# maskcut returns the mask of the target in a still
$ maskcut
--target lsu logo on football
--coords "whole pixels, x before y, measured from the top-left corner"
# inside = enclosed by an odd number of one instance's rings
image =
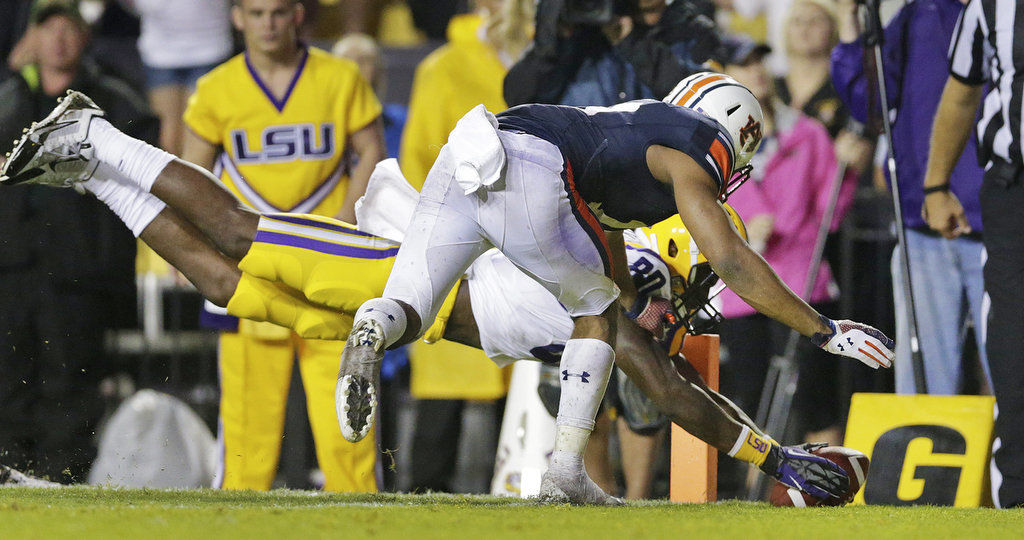
[[[844,445],[864,451],[869,457],[872,465],[864,488],[854,500],[854,504],[884,504],[902,506],[925,504],[964,507],[975,507],[990,504],[988,474],[993,432],[993,416],[994,398],[989,396],[946,396],[871,394],[860,393],[853,396]]]
[[[313,123],[271,126],[264,128],[259,137],[259,146],[251,145],[246,130],[238,129],[231,131],[231,139],[235,162],[241,165],[246,164],[286,162],[298,160],[321,160],[330,158],[335,153],[335,129],[333,123],[327,122],[320,124],[319,131]]]

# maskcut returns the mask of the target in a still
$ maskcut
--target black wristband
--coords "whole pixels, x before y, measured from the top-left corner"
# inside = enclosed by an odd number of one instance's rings
[[[779,466],[783,459],[782,448],[777,444],[771,444],[765,460],[759,467],[761,471],[770,476],[775,477],[778,470]]]
[[[648,296],[638,293],[635,301],[631,309],[624,311],[627,317],[635,321],[646,309],[651,300]]]
[[[942,192],[950,192],[950,186],[949,182],[944,184],[934,186],[926,187],[923,190],[924,195],[928,195],[933,193]]]
[[[816,333],[810,336],[810,340],[816,347],[821,348],[836,334],[837,330],[835,325],[831,319],[819,314],[820,320],[832,330],[828,333]]]

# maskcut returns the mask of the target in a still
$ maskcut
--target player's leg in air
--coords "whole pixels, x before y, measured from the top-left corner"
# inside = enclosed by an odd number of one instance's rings
[[[124,135],[99,116],[103,112],[81,93],[70,93],[47,119],[36,123],[4,163],[2,183],[11,184],[26,182],[63,187],[75,184],[94,194],[117,214],[128,227],[189,278],[206,297],[218,305],[231,307],[240,317],[274,322],[291,328],[305,337],[328,339],[348,336],[352,312],[364,300],[380,292],[384,277],[373,283],[377,268],[366,268],[367,261],[385,262],[385,276],[397,244],[367,235],[330,219],[311,216],[259,215],[245,208],[205,171],[145,143]],[[335,265],[303,265],[301,260],[311,243],[303,233],[321,226],[338,228],[327,244],[316,244],[357,256],[336,258]],[[332,286],[342,286],[329,278],[330,273],[351,274],[353,265],[363,272],[358,284],[349,287],[334,300],[321,303],[334,308],[308,306],[303,294],[328,295]],[[288,265],[319,273],[312,278],[301,271],[287,272]],[[315,289],[304,291],[288,284]]]

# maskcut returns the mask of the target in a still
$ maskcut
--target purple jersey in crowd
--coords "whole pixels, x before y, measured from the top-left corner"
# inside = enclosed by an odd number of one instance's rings
[[[927,163],[932,125],[944,86],[949,76],[947,53],[952,35],[963,6],[958,0],[915,0],[902,7],[885,28],[883,52],[890,106],[897,112],[892,128],[904,223],[909,228],[928,229],[921,215],[924,196],[923,184]],[[862,41],[847,44],[839,44],[832,53],[832,79],[838,93],[855,118],[863,122],[867,121],[867,79],[864,74]],[[978,162],[976,137],[972,135],[951,176],[951,189],[962,203],[972,229],[977,232],[983,230],[978,196],[983,171]]]

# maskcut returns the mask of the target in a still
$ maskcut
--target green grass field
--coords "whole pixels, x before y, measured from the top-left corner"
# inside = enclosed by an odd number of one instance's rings
[[[476,496],[434,495],[335,495],[301,491],[247,492],[130,490],[78,487],[63,489],[0,488],[0,538],[210,538],[402,538],[408,540],[446,538],[620,538],[675,538],[690,540],[709,538],[862,538],[1024,538],[1024,511],[919,507],[774,508],[762,503],[730,503],[695,505],[678,505],[665,502],[642,503],[614,509],[586,507],[539,506],[523,500]]]

